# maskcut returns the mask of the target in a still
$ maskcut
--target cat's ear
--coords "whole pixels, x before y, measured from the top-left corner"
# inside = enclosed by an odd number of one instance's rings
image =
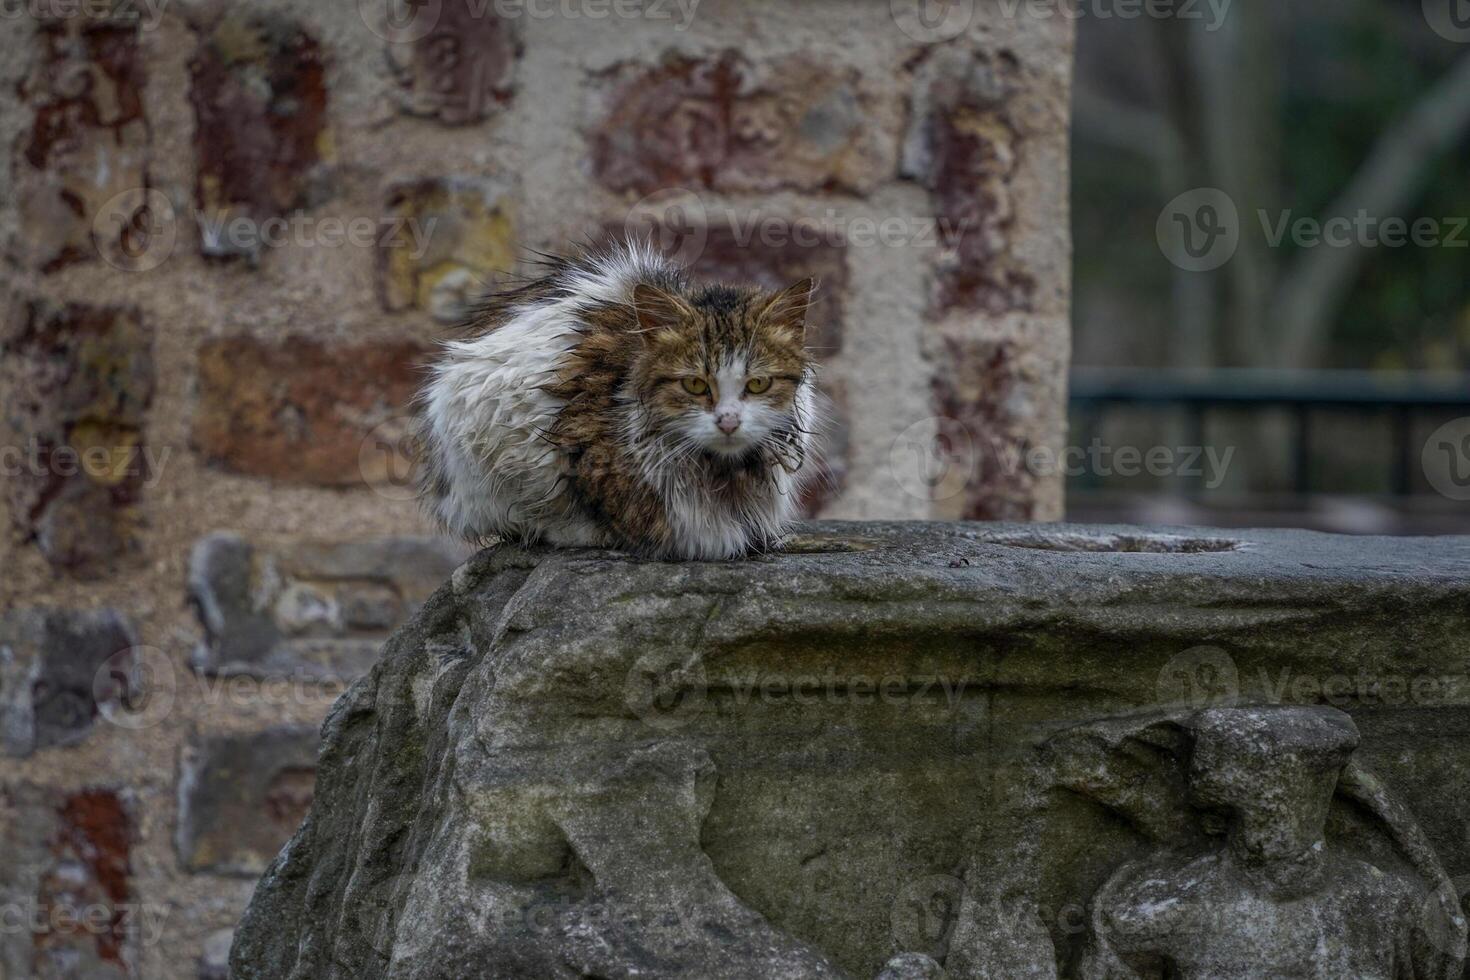
[[[763,325],[793,332],[799,337],[804,335],[807,314],[814,296],[815,282],[810,276],[776,293],[767,300],[760,313],[759,320]]]
[[[634,286],[633,301],[639,325],[646,338],[650,338],[660,330],[677,327],[692,315],[693,311],[682,299],[662,289],[645,283],[640,283]]]

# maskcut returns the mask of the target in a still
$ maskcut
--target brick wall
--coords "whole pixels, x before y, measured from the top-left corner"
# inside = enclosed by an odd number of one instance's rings
[[[1068,310],[1066,122],[1072,28],[1023,4],[865,0],[416,0],[235,2],[27,0],[0,10],[0,231],[5,291],[0,317],[0,820],[8,858],[0,872],[0,976],[212,976],[256,876],[298,823],[311,798],[316,727],[335,694],[372,663],[378,642],[454,567],[464,549],[429,535],[406,484],[405,410],[422,359],[466,297],[534,250],[631,231],[648,235],[707,274],[780,285],[812,273],[824,283],[814,336],[835,415],[824,485],[807,504],[824,517],[1058,518],[1060,480],[1027,465],[1027,451],[1062,441]]]

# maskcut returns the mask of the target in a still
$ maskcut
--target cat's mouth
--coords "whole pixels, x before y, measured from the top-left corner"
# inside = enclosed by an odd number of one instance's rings
[[[708,447],[701,453],[701,457],[707,468],[717,474],[728,474],[748,471],[757,467],[760,461],[759,446],[755,444],[742,444],[737,448],[727,451],[712,447]]]
[[[757,452],[759,448],[759,442],[742,435],[721,436],[705,443],[704,454],[708,458],[736,463]]]

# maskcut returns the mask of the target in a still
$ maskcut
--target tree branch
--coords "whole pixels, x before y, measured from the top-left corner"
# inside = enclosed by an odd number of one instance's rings
[[[1415,199],[1429,164],[1470,129],[1470,54],[1466,55],[1418,102],[1383,133],[1354,179],[1327,211],[1322,222],[1343,218],[1352,220],[1363,211],[1377,219],[1406,216],[1398,213]],[[1282,327],[1277,353],[1279,366],[1303,366],[1325,338],[1330,319],[1350,287],[1364,259],[1365,248],[1359,241],[1341,248],[1323,244],[1300,252],[1281,281],[1270,308]]]

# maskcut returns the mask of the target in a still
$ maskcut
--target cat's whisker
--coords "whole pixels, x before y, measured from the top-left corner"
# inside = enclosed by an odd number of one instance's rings
[[[613,545],[657,557],[729,557],[771,547],[795,514],[803,488],[828,471],[814,443],[820,424],[813,366],[801,342],[814,284],[808,279],[776,294],[725,286],[697,287],[652,249],[651,240],[585,251],[578,259],[545,255],[535,275],[499,281],[498,292],[486,298],[465,323],[480,335],[448,343],[421,400],[422,498],[440,522],[468,538],[511,537],[563,545]],[[787,379],[794,387],[772,387],[772,379]]]

